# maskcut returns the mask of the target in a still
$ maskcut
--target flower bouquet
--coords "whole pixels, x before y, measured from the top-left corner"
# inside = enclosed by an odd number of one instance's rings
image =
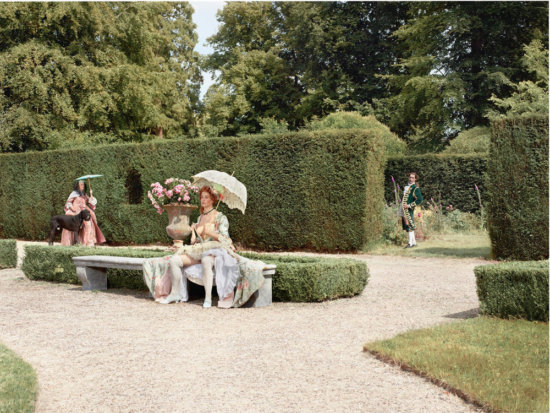
[[[170,204],[178,204],[182,205],[191,204],[198,204],[198,198],[199,188],[191,184],[189,180],[174,178],[170,178],[164,181],[164,186],[158,182],[153,183],[149,186],[152,188],[148,193],[148,197],[159,214],[162,214],[164,210],[162,206]]]

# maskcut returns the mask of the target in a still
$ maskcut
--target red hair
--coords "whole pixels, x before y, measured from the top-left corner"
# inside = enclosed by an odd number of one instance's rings
[[[199,200],[203,192],[207,192],[210,196],[213,202],[213,204],[217,202],[218,198],[217,192],[214,191],[214,189],[208,186],[204,186],[200,189],[199,194]],[[200,213],[202,214],[204,211],[202,205],[200,208]]]

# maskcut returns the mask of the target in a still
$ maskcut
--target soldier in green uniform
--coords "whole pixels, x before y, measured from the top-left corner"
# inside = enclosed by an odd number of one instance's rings
[[[404,230],[408,232],[409,239],[408,244],[405,248],[416,247],[416,241],[414,231],[416,227],[414,220],[414,210],[415,206],[420,204],[423,200],[421,192],[416,182],[418,181],[419,177],[415,172],[409,172],[409,184],[404,189],[403,197],[400,208],[399,214],[402,218],[402,225]]]

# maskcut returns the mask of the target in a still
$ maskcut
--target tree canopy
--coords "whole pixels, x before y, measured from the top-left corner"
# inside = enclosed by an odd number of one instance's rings
[[[40,150],[81,143],[132,141],[187,131],[194,127],[200,82],[197,53],[193,50],[197,40],[194,23],[191,18],[193,10],[188,3],[94,3],[3,3],[0,8],[0,148],[4,151]]]
[[[402,43],[406,50],[399,64],[400,74],[386,76],[393,91],[391,96],[382,103],[385,108],[384,120],[394,131],[414,145],[426,149],[436,149],[442,147],[446,139],[454,137],[460,130],[488,124],[486,113],[495,107],[489,99],[492,94],[509,95],[513,90],[504,79],[508,78],[516,81],[529,79],[531,75],[520,63],[523,47],[536,37],[543,37],[548,43],[548,2],[422,2],[411,4],[409,20],[393,34]]]
[[[358,110],[365,115],[372,112],[371,103],[373,99],[389,96],[383,81],[376,75],[396,71],[392,65],[397,62],[397,47],[392,45],[391,33],[403,24],[409,5],[405,3],[383,2],[259,2],[245,3],[231,2],[218,14],[219,30],[209,40],[215,52],[208,58],[206,68],[221,73],[217,83],[208,93],[205,100],[206,122],[218,128],[220,133],[227,135],[243,132],[259,131],[260,119],[265,117],[286,121],[291,128],[298,128],[313,117],[321,117],[338,110]]]
[[[487,113],[496,108],[496,101],[489,99],[494,94],[500,98],[509,97],[515,90],[510,82],[533,80],[533,75],[521,63],[523,48],[538,36],[546,46],[548,39],[548,4],[544,2],[255,2],[240,3],[230,2],[218,13],[219,29],[209,40],[214,49],[205,67],[220,74],[216,85],[212,87],[205,99],[205,122],[222,135],[259,131],[263,117],[287,122],[290,129],[299,128],[312,119],[343,110],[357,111],[364,115],[373,114],[418,151],[440,150],[463,129],[487,125]]]
[[[356,112],[361,116],[374,116],[407,143],[409,150],[420,152],[441,150],[462,131],[489,125],[488,117],[500,114],[518,114],[548,110],[548,3],[524,1],[492,2],[228,2],[218,14],[218,31],[208,40],[215,52],[201,58],[194,49],[198,40],[189,3],[94,2],[88,3],[3,3],[0,7],[0,152],[13,152],[112,142],[137,141],[155,138],[205,135],[228,136],[265,131],[297,130],[335,112]],[[217,73],[217,79],[200,102],[201,69]]]

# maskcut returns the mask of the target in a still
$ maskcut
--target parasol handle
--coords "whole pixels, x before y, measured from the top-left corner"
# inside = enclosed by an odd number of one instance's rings
[[[91,183],[90,178],[88,178],[88,181],[90,194],[91,197],[91,192],[92,188],[91,187]]]

